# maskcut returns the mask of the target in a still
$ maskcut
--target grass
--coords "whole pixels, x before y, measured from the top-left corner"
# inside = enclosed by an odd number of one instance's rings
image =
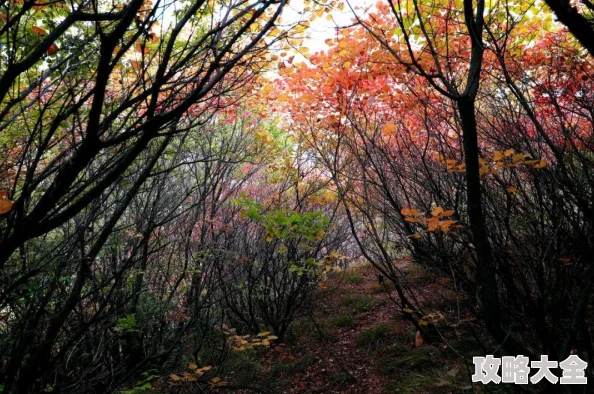
[[[368,297],[358,294],[353,294],[351,295],[347,295],[342,298],[342,302],[345,307],[348,307],[358,312],[366,312],[370,311],[373,307],[372,299]]]
[[[309,355],[300,359],[290,360],[285,360],[281,362],[274,364],[269,374],[274,377],[285,376],[290,376],[301,373],[305,372],[309,366],[316,364],[318,361],[314,356]]]
[[[357,381],[355,380],[345,372],[341,371],[337,373],[330,376],[329,376],[328,380],[329,382],[329,386],[332,387],[339,386],[346,383],[356,383]]]
[[[335,326],[323,316],[314,316],[318,329],[310,319],[300,321],[293,325],[289,331],[287,337],[287,342],[296,345],[300,343],[303,337],[314,337],[326,343],[331,343],[338,340],[333,333]]]
[[[381,349],[377,352],[375,366],[378,374],[386,379],[384,386],[384,392],[389,393],[422,393],[429,392],[434,393],[451,392],[452,387],[443,385],[447,380],[443,379],[442,366],[436,362],[436,358],[433,353],[439,351],[431,347],[409,348],[406,344],[402,344],[393,348]],[[440,383],[443,386],[435,386]]]
[[[343,274],[342,278],[344,282],[354,284],[361,285],[364,281],[364,277],[354,272],[348,271]]]
[[[347,313],[347,314],[340,316],[337,317],[332,320],[332,324],[336,326],[337,327],[344,328],[353,327],[356,325],[356,321],[354,316],[350,313]]]
[[[386,323],[381,323],[376,326],[367,330],[360,332],[356,340],[356,345],[368,349],[372,349],[377,347],[382,344],[385,344],[392,336],[392,328],[390,324]]]
[[[263,372],[263,368],[261,364],[258,360],[250,359],[252,358],[243,357],[239,359],[238,358],[238,362],[234,363],[229,367],[232,372],[234,383],[242,386],[249,386],[260,377]]]
[[[386,377],[403,374],[405,371],[414,372],[418,372],[425,371],[436,366],[434,355],[431,352],[432,348],[426,347],[407,349],[403,346],[393,349],[384,349],[378,352],[376,366],[379,374]]]

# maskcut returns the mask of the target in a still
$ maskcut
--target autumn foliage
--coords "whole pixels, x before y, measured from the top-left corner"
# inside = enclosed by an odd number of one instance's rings
[[[449,0],[380,1],[363,6],[350,2],[305,0],[299,11],[283,0],[165,2],[136,0],[111,2],[11,0],[0,5],[0,362],[0,392],[148,392],[155,384],[173,390],[220,390],[233,385],[228,365],[278,351],[277,345],[291,337],[295,321],[304,317],[332,275],[350,263],[370,262],[400,316],[413,331],[412,348],[447,340],[448,335],[471,336],[487,352],[532,356],[546,354],[559,361],[574,353],[593,365],[591,291],[594,284],[594,204],[594,59],[583,36],[590,3],[571,5],[573,20],[552,0],[534,2]],[[451,299],[427,304],[401,267],[403,263],[419,266],[446,288]],[[352,15],[349,26],[337,26],[320,51],[306,48],[320,21],[331,24],[339,13]]]

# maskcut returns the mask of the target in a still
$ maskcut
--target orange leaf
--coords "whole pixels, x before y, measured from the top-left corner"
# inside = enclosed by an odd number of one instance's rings
[[[397,126],[393,123],[387,123],[383,125],[382,129],[382,133],[385,135],[389,136],[395,134],[397,130]],[[346,67],[346,62],[345,65]]]
[[[33,32],[38,35],[45,35],[47,34],[45,30],[36,26],[33,26],[32,29]]]
[[[12,209],[14,204],[13,203],[11,200],[0,200],[0,214],[4,214],[10,212]]]
[[[417,331],[415,339],[415,347],[420,347],[423,343],[424,340],[422,334],[421,335],[420,331]]]
[[[401,209],[401,214],[404,216],[420,216],[420,212],[418,210],[410,208],[405,208]]]
[[[510,193],[516,193],[518,189],[514,186],[510,186],[511,187],[507,187],[505,190]]]
[[[55,44],[51,44],[47,51],[49,55],[53,55],[55,53],[59,50],[58,46]]]
[[[431,211],[432,216],[437,217],[441,215],[444,211],[442,207],[438,207]]]

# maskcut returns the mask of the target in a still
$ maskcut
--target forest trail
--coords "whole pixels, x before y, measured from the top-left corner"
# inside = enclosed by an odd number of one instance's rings
[[[332,275],[322,286],[316,297],[311,313],[298,319],[286,342],[271,349],[261,358],[253,369],[246,368],[246,363],[239,364],[229,377],[241,384],[252,387],[257,386],[262,392],[273,393],[442,393],[469,392],[468,369],[462,362],[446,345],[438,343],[415,346],[416,329],[408,322],[403,320],[390,297],[378,280],[377,272],[371,266],[363,265]],[[417,298],[428,301],[438,293],[441,286],[439,278],[428,278],[417,268],[411,266],[406,268],[408,280],[416,282]]]

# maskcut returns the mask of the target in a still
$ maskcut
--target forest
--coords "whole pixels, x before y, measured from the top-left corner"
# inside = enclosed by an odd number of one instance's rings
[[[594,4],[588,0],[0,0],[0,394],[52,393],[594,393]]]

